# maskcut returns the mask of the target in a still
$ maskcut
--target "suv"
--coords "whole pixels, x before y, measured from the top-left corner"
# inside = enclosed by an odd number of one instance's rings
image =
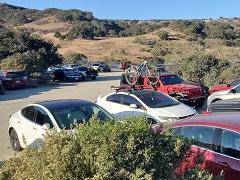
[[[82,76],[77,72],[71,69],[58,69],[54,71],[53,70],[52,76],[52,80],[54,81],[58,80],[59,81],[79,81],[83,79],[83,76]]]
[[[2,80],[0,80],[0,95],[1,95],[5,94],[5,90]]]
[[[151,86],[148,82],[148,79],[145,77],[140,77],[137,84],[143,86],[143,88],[153,88],[157,91],[159,91],[168,94],[173,97],[182,102],[187,104],[191,104],[198,108],[202,106],[206,98],[207,90],[204,89],[208,87],[206,87],[198,85],[197,83],[185,81],[179,76],[175,74],[169,73],[161,73],[160,75],[159,82],[155,86]],[[127,83],[125,79],[125,73],[122,77],[121,85]]]
[[[22,71],[17,71],[13,70],[11,71],[0,71],[0,79],[1,79],[3,83],[5,88],[7,89],[16,88],[22,88],[26,87],[28,83],[28,79],[26,73]]]

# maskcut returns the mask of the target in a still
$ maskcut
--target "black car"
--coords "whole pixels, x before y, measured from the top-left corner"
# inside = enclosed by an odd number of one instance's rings
[[[208,112],[211,113],[217,113],[222,112],[220,113],[229,112],[240,112],[240,98],[235,98],[237,99],[220,100],[210,104],[207,109]]]
[[[58,69],[52,72],[52,80],[54,81],[58,80],[59,81],[81,81],[83,78],[79,73],[71,69]]]
[[[0,95],[1,95],[5,94],[5,90],[2,80],[0,80]]]
[[[111,72],[111,68],[107,65],[109,64],[102,63],[101,65],[100,63],[99,70],[101,72]]]

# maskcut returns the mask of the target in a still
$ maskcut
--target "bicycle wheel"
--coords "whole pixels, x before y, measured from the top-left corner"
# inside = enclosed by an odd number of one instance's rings
[[[130,68],[128,68],[125,73],[125,78],[128,84],[133,85],[135,85],[137,83],[138,79],[139,78],[137,69],[134,67]]]
[[[156,85],[159,81],[160,76],[160,72],[158,71],[156,67],[152,66],[150,68],[149,66],[146,70],[147,74],[146,72],[146,76],[150,85]]]

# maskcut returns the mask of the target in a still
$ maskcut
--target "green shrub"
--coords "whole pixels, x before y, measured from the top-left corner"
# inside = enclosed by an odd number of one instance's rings
[[[158,34],[159,38],[162,40],[167,40],[169,35],[168,32],[164,31],[160,31]]]
[[[95,180],[100,179],[173,179],[174,171],[178,164],[190,147],[190,142],[179,137],[173,137],[169,131],[163,134],[155,133],[150,129],[148,124],[141,118],[131,118],[123,122],[115,121],[111,121],[103,123],[93,119],[90,123],[79,125],[74,134],[65,131],[46,137],[45,142],[39,149],[27,149],[18,157],[13,158],[5,163],[0,179],[4,180],[13,179],[90,179]],[[196,175],[200,171],[195,171]]]

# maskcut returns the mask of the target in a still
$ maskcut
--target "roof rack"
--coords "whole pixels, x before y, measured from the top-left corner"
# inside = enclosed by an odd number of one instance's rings
[[[144,86],[142,85],[121,85],[119,86],[111,86],[111,89],[115,90],[117,92],[121,91],[130,92],[139,90],[148,89],[152,89],[156,91],[156,88],[152,87],[153,88],[144,88]]]

